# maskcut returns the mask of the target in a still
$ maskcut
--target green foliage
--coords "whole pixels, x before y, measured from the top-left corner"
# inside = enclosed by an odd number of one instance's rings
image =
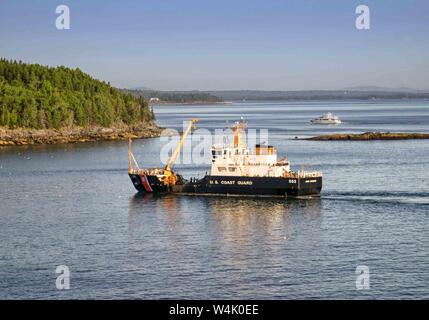
[[[75,125],[83,127],[95,125],[107,127],[123,123],[130,125],[135,125],[151,121],[155,118],[146,101],[142,98],[136,98],[113,87],[108,83],[94,79],[80,70],[61,67],[50,68],[36,64],[26,64],[21,62],[0,59],[0,126],[11,128],[23,127],[40,129],[69,127]]]
[[[206,92],[196,91],[165,91],[143,90],[123,90],[129,92],[136,97],[143,97],[147,99],[154,98],[159,98],[161,102],[182,103],[199,103],[197,102],[206,103],[215,103],[222,102],[222,100],[216,96]]]

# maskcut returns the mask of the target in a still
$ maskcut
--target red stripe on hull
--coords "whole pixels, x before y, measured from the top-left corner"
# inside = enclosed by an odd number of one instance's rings
[[[146,176],[147,175],[141,175],[139,176],[142,184],[146,192],[153,192],[153,190],[150,185]]]

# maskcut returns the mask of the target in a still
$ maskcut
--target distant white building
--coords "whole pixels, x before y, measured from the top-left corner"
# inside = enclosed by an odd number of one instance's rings
[[[153,97],[149,99],[149,102],[158,102],[161,100],[157,97]]]

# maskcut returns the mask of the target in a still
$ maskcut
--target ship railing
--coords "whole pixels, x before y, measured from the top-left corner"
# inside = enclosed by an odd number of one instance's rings
[[[140,168],[138,169],[132,168],[128,170],[130,174],[143,175],[162,175],[166,172],[163,171],[165,170],[160,168],[140,169]]]
[[[318,171],[313,171],[309,172],[302,171],[294,172],[290,171],[292,172],[287,172],[282,175],[286,178],[313,178],[320,177],[322,176],[322,172]]]

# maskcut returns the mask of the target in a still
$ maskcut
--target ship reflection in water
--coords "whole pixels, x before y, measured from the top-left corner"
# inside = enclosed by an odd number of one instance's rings
[[[285,281],[293,281],[292,271],[287,271],[289,254],[315,247],[320,240],[321,213],[322,199],[302,200],[259,199],[228,197],[212,197],[165,195],[166,196],[136,195],[131,198],[129,209],[129,234],[133,252],[142,256],[140,262],[155,274],[154,278],[166,277],[178,288],[189,288],[190,293],[180,292],[179,297],[223,298],[228,297],[240,298],[232,294],[244,292],[251,297],[254,289],[254,296],[263,297],[273,296],[273,288],[266,282],[271,282],[282,287]],[[192,290],[204,283],[203,292],[196,295]],[[305,223],[307,228],[296,226]],[[165,284],[157,287],[164,288]]]
[[[249,231],[262,233],[266,236],[276,236],[280,230],[288,226],[292,219],[292,215],[296,214],[320,220],[321,198],[305,199],[277,199],[237,197],[195,196],[162,195],[144,194],[137,193],[131,198],[129,210],[129,223],[130,231],[135,230],[148,215],[153,215],[166,222],[168,227],[177,230],[189,223],[188,219],[195,219],[195,215],[200,215],[199,220],[206,220],[205,225],[212,227],[212,231],[222,233],[226,236],[237,234],[250,237]],[[192,211],[202,205],[203,209]],[[288,238],[286,233],[280,236]]]

